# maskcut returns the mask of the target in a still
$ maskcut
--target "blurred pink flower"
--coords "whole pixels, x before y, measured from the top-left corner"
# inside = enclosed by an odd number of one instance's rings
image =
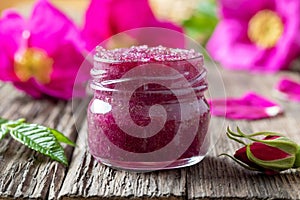
[[[55,8],[46,0],[39,0],[35,5],[30,19],[26,20],[16,12],[8,10],[4,12],[0,20],[0,44],[1,48],[0,53],[0,80],[12,82],[16,88],[24,91],[35,98],[40,98],[44,96],[50,96],[62,99],[70,99],[72,95],[74,81],[76,77],[77,71],[84,59],[82,52],[84,45],[82,38],[81,40],[80,32],[68,18]]]
[[[163,22],[156,19],[151,9],[147,0],[91,0],[91,2],[86,13],[84,29],[83,30],[83,35],[87,42],[87,48],[90,50],[96,47],[100,43],[105,40],[114,35],[130,29],[145,27],[160,27],[170,29],[177,31],[182,32],[182,28],[175,25],[169,22]],[[167,36],[159,34],[150,35],[152,40],[161,40],[161,38],[167,38]],[[125,40],[133,40],[129,37],[127,38],[119,38]],[[144,35],[143,39],[147,39]]]
[[[230,119],[237,119],[254,120],[272,117],[276,116],[283,112],[282,108],[277,104],[253,92],[249,92],[240,98],[215,99],[211,100],[210,101],[211,108],[211,112],[213,116],[223,116]]]
[[[277,83],[276,88],[276,89],[283,98],[298,102],[300,102],[300,82],[297,82],[286,77],[287,78],[283,78]]]
[[[287,69],[290,63],[299,52],[300,40],[299,34],[300,26],[300,0],[220,0],[220,21],[207,45],[207,48],[213,58],[221,63],[225,67],[231,69],[246,70],[256,72],[275,72],[281,69]]]

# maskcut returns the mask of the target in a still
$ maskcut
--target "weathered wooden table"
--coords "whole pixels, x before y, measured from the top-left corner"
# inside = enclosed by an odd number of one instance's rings
[[[68,199],[77,198],[110,199],[129,198],[133,199],[144,198],[158,199],[162,198],[177,199],[300,199],[300,173],[296,170],[291,170],[276,176],[268,176],[244,170],[227,158],[217,157],[221,152],[233,153],[239,146],[226,138],[224,129],[218,142],[208,156],[199,164],[181,169],[143,173],[137,173],[115,170],[97,163],[88,152],[86,136],[87,131],[85,115],[87,102],[81,101],[76,102],[74,114],[78,124],[82,124],[77,132],[74,123],[71,102],[48,100],[34,100],[18,91],[8,84],[0,83],[0,116],[11,119],[24,117],[30,122],[43,124],[58,129],[74,140],[78,146],[74,149],[70,147],[65,148],[71,165],[66,168],[60,164],[45,157],[31,150],[7,137],[0,142],[0,199],[13,198],[48,199]],[[282,101],[272,97],[272,88],[282,75],[288,75],[299,79],[299,75],[288,72],[284,72],[274,75],[252,75],[240,72],[225,71],[221,69],[222,74],[228,96],[240,96],[248,90],[255,91],[276,101],[284,107],[285,111],[284,115],[270,119],[249,122],[245,121],[234,121],[226,120],[224,124],[234,127],[238,125],[246,132],[268,130],[286,133],[290,137],[300,143],[300,104]],[[222,128],[215,124],[215,130]]]

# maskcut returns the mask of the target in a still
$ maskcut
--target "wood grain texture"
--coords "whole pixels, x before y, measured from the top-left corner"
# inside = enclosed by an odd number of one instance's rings
[[[44,156],[31,150],[23,145],[13,140],[9,137],[4,138],[0,143],[0,197],[25,198],[40,198],[45,199],[50,198],[56,198],[59,192],[67,171],[65,167],[58,163],[50,160]],[[25,117],[28,122],[37,123],[55,128],[63,132],[69,137],[74,140],[77,138],[77,133],[73,122],[71,102],[67,102],[50,100],[34,100],[18,92],[9,85],[2,85],[1,90],[1,105],[0,115],[5,118],[14,119]],[[71,147],[66,147],[65,150],[69,161],[73,151]],[[81,112],[82,107],[79,102],[76,112],[77,111]]]
[[[242,168],[227,158],[216,156],[224,152],[232,154],[241,146],[226,138],[224,133],[220,135],[220,139],[213,150],[205,160],[198,165],[190,167],[187,172],[188,194],[189,199],[300,199],[300,185],[299,172],[295,170],[290,170],[275,176],[268,176],[247,171]],[[233,128],[238,125],[243,130],[248,133],[265,130],[279,132],[283,133],[292,138],[300,144],[299,124],[300,110],[300,104],[282,101],[274,97],[274,93],[273,88],[281,76],[286,75],[299,79],[295,74],[283,73],[275,75],[257,75],[253,76],[240,72],[227,71],[221,70],[226,88],[226,92],[227,96],[240,96],[251,90],[269,98],[283,106],[285,111],[283,115],[273,118],[248,122],[241,120],[226,120],[225,124],[229,125]]]
[[[300,199],[300,173],[296,170],[290,170],[275,176],[268,176],[246,171],[226,157],[217,157],[221,152],[232,153],[241,146],[230,141],[225,137],[224,126],[230,125],[233,129],[237,125],[246,132],[250,132],[266,130],[281,132],[300,143],[300,125],[299,121],[300,113],[300,104],[284,101],[275,97],[272,89],[281,76],[286,75],[299,80],[299,75],[286,72],[275,75],[251,75],[241,72],[228,71],[220,69],[226,88],[226,96],[241,96],[250,89],[281,104],[286,112],[282,115],[274,118],[249,122],[241,120],[235,121],[218,118],[213,119],[211,130],[216,136],[217,143],[207,157],[200,163],[191,167],[181,169],[143,173],[137,173],[118,170],[110,168],[96,162],[88,152],[87,141],[86,109],[87,101],[75,101],[73,107],[71,102],[58,101],[46,99],[40,100],[34,100],[19,92],[7,84],[0,84],[0,116],[11,119],[24,117],[30,122],[38,123],[58,129],[77,142],[77,148],[65,147],[71,165],[67,168],[29,149],[8,137],[0,141],[0,199],[15,198],[46,199],[151,199]],[[76,122],[75,126],[73,116]]]
[[[186,170],[184,169],[166,171],[143,173],[139,173],[117,170],[105,166],[94,160],[87,150],[87,128],[85,123],[82,127],[77,142],[78,148],[75,149],[73,156],[72,163],[61,190],[59,197],[63,199],[69,199],[74,197],[87,198],[99,197],[106,198],[161,198],[163,197],[168,198],[184,198],[186,195],[185,191],[186,179]]]

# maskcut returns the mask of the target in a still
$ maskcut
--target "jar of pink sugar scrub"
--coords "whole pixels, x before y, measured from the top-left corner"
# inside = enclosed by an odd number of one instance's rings
[[[94,58],[94,65],[91,71],[91,78],[90,85],[94,95],[88,107],[88,143],[90,152],[96,160],[104,164],[115,168],[139,171],[144,171],[177,168],[192,165],[201,161],[207,153],[210,143],[208,135],[208,129],[210,118],[210,110],[204,94],[208,87],[202,54],[191,50],[169,48],[161,46],[149,47],[144,45],[118,49],[108,50],[98,46]]]

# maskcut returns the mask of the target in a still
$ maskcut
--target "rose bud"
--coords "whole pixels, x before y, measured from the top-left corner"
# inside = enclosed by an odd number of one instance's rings
[[[277,133],[271,132],[261,132],[255,133],[248,135],[244,134],[237,126],[237,133],[235,133],[228,128],[227,129],[227,136],[231,139],[244,145],[245,146],[236,151],[233,157],[227,154],[220,154],[228,156],[242,166],[247,169],[261,172],[269,175],[276,174],[287,169],[296,168],[300,167],[300,148],[298,144],[288,138]],[[241,140],[243,138],[252,141],[251,143],[247,144]],[[256,136],[266,136],[262,139],[257,139]]]

